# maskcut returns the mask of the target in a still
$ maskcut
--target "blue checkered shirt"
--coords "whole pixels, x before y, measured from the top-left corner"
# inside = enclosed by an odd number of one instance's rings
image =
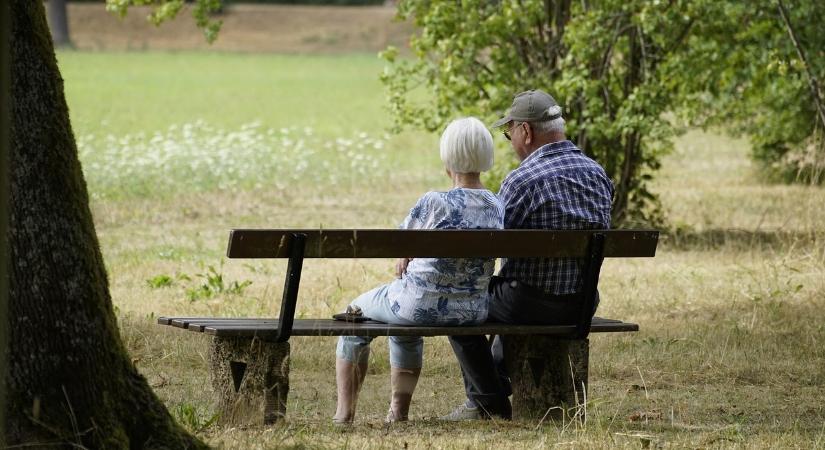
[[[600,165],[585,155],[571,142],[566,140],[545,145],[526,157],[518,167],[505,178],[498,195],[505,207],[505,229],[606,229],[610,228],[611,205],[614,188],[610,179]],[[579,293],[581,284],[579,264],[575,258],[523,258],[519,259],[503,259],[499,276],[515,279],[548,293],[558,295]]]

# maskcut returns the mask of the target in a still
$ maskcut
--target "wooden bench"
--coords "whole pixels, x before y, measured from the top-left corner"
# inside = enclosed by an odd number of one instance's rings
[[[513,387],[513,418],[530,419],[567,414],[581,414],[587,394],[589,348],[588,333],[639,331],[636,324],[591,316],[597,295],[598,280],[603,258],[654,257],[659,233],[652,230],[597,230],[575,231],[518,230],[231,230],[227,254],[228,258],[289,258],[279,318],[238,318],[160,317],[157,323],[213,336],[210,354],[212,384],[219,397],[219,412],[223,423],[273,423],[285,415],[289,385],[290,336],[330,336],[351,335],[374,336],[407,335],[432,336],[468,335],[501,335]],[[489,323],[476,326],[446,327],[392,325],[378,322],[350,323],[326,319],[294,319],[304,258],[394,258],[398,257],[534,257],[577,258],[582,261],[583,287],[580,318],[576,324],[557,326]]]

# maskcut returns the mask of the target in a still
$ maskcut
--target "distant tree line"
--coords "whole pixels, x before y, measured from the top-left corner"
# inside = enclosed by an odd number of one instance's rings
[[[300,5],[325,5],[348,6],[380,5],[385,3],[385,0],[222,0],[223,6],[235,4],[279,4]],[[100,3],[100,0],[68,0],[72,3]],[[187,3],[194,3],[194,0],[186,0]]]
[[[253,4],[277,4],[300,5],[322,5],[345,6],[355,6],[376,5],[380,5],[384,4],[384,0],[225,0],[224,4],[228,5],[235,4],[242,4],[246,3]]]

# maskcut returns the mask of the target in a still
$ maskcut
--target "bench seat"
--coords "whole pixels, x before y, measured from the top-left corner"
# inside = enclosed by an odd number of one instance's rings
[[[570,336],[575,330],[575,325],[517,325],[497,323],[487,323],[475,326],[410,326],[394,325],[373,321],[358,323],[351,323],[330,319],[295,319],[292,330],[292,336],[337,336],[346,335],[369,336],[446,336],[469,335],[527,335]],[[158,324],[171,326],[221,337],[256,337],[265,341],[274,339],[277,335],[279,321],[275,319],[257,318],[227,318],[159,317]],[[630,332],[639,330],[639,325],[618,320],[593,317],[589,333],[616,332]]]

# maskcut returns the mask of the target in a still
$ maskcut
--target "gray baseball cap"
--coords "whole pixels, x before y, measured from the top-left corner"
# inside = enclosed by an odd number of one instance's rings
[[[554,98],[545,92],[540,90],[529,90],[520,93],[515,96],[508,114],[496,121],[491,128],[498,128],[512,121],[528,122],[547,121],[556,119],[562,116],[560,112],[551,115],[548,110],[554,106],[559,106]]]

